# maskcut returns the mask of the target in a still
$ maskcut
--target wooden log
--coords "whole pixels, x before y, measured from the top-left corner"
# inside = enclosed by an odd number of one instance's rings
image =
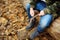
[[[60,40],[60,17],[58,18],[54,21],[53,22],[51,26],[50,27],[49,29],[48,27],[48,32],[51,36],[57,40]]]

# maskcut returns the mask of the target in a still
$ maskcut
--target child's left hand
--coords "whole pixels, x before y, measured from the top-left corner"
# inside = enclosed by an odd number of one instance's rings
[[[42,11],[44,10],[40,11],[39,16],[41,16],[45,15],[44,11]]]

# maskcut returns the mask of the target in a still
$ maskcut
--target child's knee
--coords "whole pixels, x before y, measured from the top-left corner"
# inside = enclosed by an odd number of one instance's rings
[[[52,20],[52,15],[47,15],[43,17],[40,22],[38,26],[38,31],[40,31],[40,32],[44,30],[45,28],[49,27],[50,24]]]
[[[41,4],[42,3],[37,3],[36,5],[36,9],[41,10],[43,10],[46,6],[47,5],[43,3]]]

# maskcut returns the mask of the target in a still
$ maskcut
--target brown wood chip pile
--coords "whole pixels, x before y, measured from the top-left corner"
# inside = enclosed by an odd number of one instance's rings
[[[19,0],[0,0],[0,39],[3,40],[3,39],[6,40],[5,38],[7,38],[7,40],[18,40],[18,37],[17,37],[17,31],[19,31],[20,29],[24,27],[27,26],[28,23],[28,21],[25,20],[28,20],[28,17],[27,17],[26,11],[22,5]],[[4,38],[4,37],[6,37]],[[3,38],[2,37],[3,37]]]

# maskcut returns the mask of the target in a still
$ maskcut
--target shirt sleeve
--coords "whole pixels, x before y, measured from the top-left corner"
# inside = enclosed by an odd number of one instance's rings
[[[44,12],[45,14],[49,13],[50,15],[51,11],[49,8],[44,8]]]
[[[45,13],[50,13],[51,14],[52,13],[53,15],[53,12],[56,12],[56,7],[53,3],[53,5],[47,6],[44,10]]]

